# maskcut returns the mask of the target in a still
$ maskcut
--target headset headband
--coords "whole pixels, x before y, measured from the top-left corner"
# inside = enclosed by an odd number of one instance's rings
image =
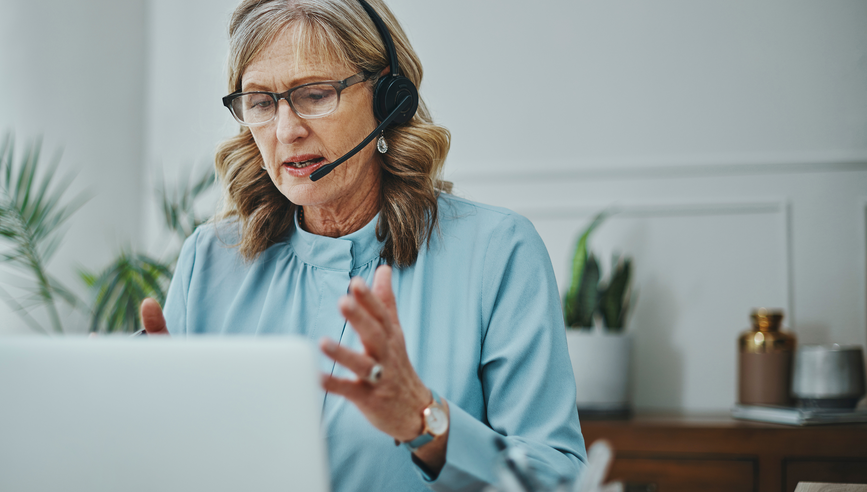
[[[382,38],[388,55],[391,74],[396,76],[401,74],[399,72],[398,60],[396,52],[390,32],[381,18],[371,6],[364,0],[358,0],[373,21]]]

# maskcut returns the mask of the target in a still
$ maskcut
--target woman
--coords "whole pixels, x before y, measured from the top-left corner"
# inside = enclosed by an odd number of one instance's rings
[[[497,435],[523,447],[543,478],[576,477],[585,460],[556,284],[546,249],[529,221],[507,210],[473,203],[447,194],[449,186],[438,179],[450,144],[447,130],[433,124],[423,101],[410,121],[386,129],[377,139],[320,180],[311,180],[311,174],[347,153],[377,127],[372,101],[376,81],[398,70],[390,65],[383,39],[359,0],[243,0],[230,23],[229,95],[224,101],[243,127],[217,151],[216,166],[224,191],[225,208],[219,220],[198,229],[184,244],[165,307],[165,321],[156,302],[144,301],[142,314],[148,333],[296,333],[319,341],[323,354],[324,421],[334,490],[479,490],[496,479]],[[418,86],[423,75],[420,63],[394,16],[380,0],[371,1],[394,39],[401,74]]]

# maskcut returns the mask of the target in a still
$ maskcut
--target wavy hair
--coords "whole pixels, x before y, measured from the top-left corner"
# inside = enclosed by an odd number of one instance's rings
[[[315,55],[355,69],[378,73],[389,65],[384,44],[372,20],[357,0],[243,0],[234,12],[229,25],[230,46],[228,65],[229,92],[240,90],[242,76],[248,65],[285,29],[295,26],[295,54]],[[390,264],[408,266],[414,263],[422,246],[428,243],[438,224],[437,198],[440,192],[451,192],[451,183],[441,180],[442,169],[450,146],[450,132],[443,127],[434,124],[424,101],[420,100],[418,110],[410,122],[384,130],[390,149],[381,156],[380,215],[376,230],[378,240],[384,243],[380,256]],[[223,189],[223,204],[217,219],[236,218],[239,224],[240,240],[235,246],[246,260],[253,260],[274,243],[284,240],[292,231],[296,206],[276,188],[266,171],[262,169],[263,159],[248,128],[242,126],[239,133],[223,142],[217,149],[215,164]],[[382,0],[368,0],[386,24],[393,38],[402,74],[420,88],[423,73],[421,63],[396,19]]]

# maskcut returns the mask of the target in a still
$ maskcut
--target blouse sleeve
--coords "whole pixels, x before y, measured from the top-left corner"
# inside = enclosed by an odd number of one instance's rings
[[[480,490],[485,485],[495,483],[498,454],[494,439],[501,435],[512,445],[521,446],[538,476],[544,483],[553,484],[561,477],[576,478],[586,466],[586,455],[576,407],[576,388],[567,349],[559,294],[547,250],[531,223],[523,217],[513,214],[507,216],[492,234],[486,251],[481,289],[483,339],[479,372],[484,394],[486,422],[481,422],[450,401],[450,426],[445,465],[434,481],[422,473],[431,489],[438,491],[461,491]]]
[[[187,336],[187,301],[189,293],[189,289],[196,257],[196,245],[199,235],[199,228],[191,236],[186,239],[182,247],[169,288],[163,312],[168,330],[172,336]]]

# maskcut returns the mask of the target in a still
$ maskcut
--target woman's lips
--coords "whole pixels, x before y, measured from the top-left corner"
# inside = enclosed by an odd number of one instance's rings
[[[319,155],[300,155],[296,156],[293,156],[285,160],[282,164],[283,169],[292,176],[301,177],[309,176],[315,170],[327,163],[326,159]]]

